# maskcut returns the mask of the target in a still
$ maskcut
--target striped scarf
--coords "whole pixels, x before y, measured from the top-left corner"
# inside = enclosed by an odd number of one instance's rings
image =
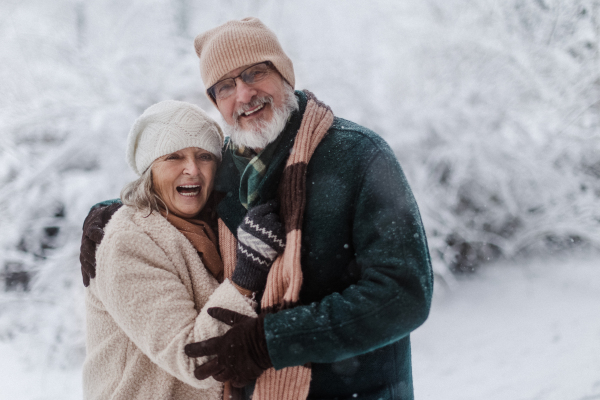
[[[261,303],[262,312],[274,313],[279,310],[293,307],[299,303],[299,296],[302,283],[301,254],[301,233],[305,203],[307,165],[316,148],[326,134],[333,121],[333,114],[330,108],[321,102],[309,91],[304,91],[308,100],[305,112],[290,155],[285,167],[279,188],[279,194],[281,202],[281,214],[286,230],[286,247],[284,253],[276,259],[269,273],[265,290]],[[309,391],[312,367],[308,364],[303,366],[288,367],[277,371],[273,368],[268,369],[257,379],[253,400],[306,400]],[[225,271],[225,277],[230,278],[235,267],[236,259],[236,240],[223,221],[219,218],[219,239]],[[231,389],[226,385],[226,397]]]
[[[240,203],[247,209],[255,206],[258,199],[258,188],[267,170],[269,164],[278,145],[281,140],[281,136],[271,143],[262,151],[258,154],[251,149],[243,146],[238,147],[232,144],[230,148],[234,162],[241,175],[239,193]]]

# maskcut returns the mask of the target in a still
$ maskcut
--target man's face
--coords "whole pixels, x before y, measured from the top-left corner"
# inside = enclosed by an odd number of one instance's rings
[[[236,79],[236,89],[234,94],[222,100],[216,99],[217,107],[225,121],[228,125],[233,126],[237,122],[239,126],[242,130],[252,130],[260,125],[260,123],[270,123],[273,117],[274,108],[281,108],[285,100],[284,81],[279,73],[273,70],[265,79],[259,82],[249,85],[243,82],[242,79]],[[244,66],[234,70],[223,76],[220,80],[231,77],[237,76],[249,66]],[[268,98],[269,96],[273,98],[273,102],[268,102],[253,106],[249,106],[251,102],[264,98]]]

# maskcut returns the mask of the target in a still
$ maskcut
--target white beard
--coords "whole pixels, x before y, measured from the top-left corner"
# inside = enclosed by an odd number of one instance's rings
[[[293,90],[287,83],[285,87],[284,102],[280,108],[273,108],[273,113],[270,121],[265,121],[261,120],[255,123],[249,129],[243,129],[239,126],[238,119],[239,115],[247,110],[262,104],[269,104],[273,107],[273,98],[270,96],[257,98],[234,113],[234,118],[235,124],[231,125],[224,123],[223,125],[225,133],[230,136],[232,143],[236,146],[242,146],[253,149],[263,149],[269,144],[276,140],[285,127],[290,116],[294,111],[299,109],[299,105]]]

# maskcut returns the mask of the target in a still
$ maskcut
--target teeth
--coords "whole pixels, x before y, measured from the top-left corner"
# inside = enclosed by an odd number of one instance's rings
[[[200,192],[201,185],[181,185],[177,187],[179,194],[184,195],[182,196],[192,197],[197,196]],[[185,192],[178,190],[181,189],[187,190],[194,189],[199,189],[192,192]]]
[[[245,113],[243,114],[247,116],[252,114],[258,111],[264,107],[264,104],[261,104],[260,106],[253,110],[245,112]]]

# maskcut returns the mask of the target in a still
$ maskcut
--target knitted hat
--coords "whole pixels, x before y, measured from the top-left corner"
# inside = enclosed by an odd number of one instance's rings
[[[218,124],[197,106],[186,102],[168,100],[160,102],[149,107],[144,112],[135,122],[128,135],[127,160],[134,172],[141,176],[152,163],[159,157],[190,147],[198,147],[210,152],[220,160],[223,141],[223,134]]]
[[[200,60],[200,69],[203,82],[207,90],[226,74],[240,67],[266,61],[270,61],[281,75],[293,88],[295,84],[295,79],[292,61],[285,54],[275,34],[257,18],[249,17],[239,21],[235,20],[231,21],[198,35],[195,39],[194,44],[196,52]]]

